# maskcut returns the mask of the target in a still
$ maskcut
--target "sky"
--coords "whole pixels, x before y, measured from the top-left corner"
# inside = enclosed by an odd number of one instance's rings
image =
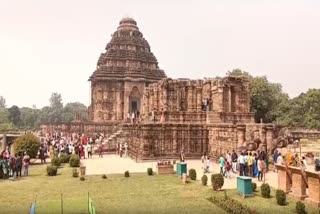
[[[151,50],[157,58],[161,69],[165,71],[168,77],[198,79],[206,77],[224,76],[228,71],[237,68],[244,70],[254,75],[266,75],[270,81],[283,84],[283,90],[293,97],[312,88],[319,88],[320,80],[320,0],[176,0],[163,0],[159,1],[143,0],[28,0],[0,0],[0,94],[6,99],[8,107],[14,105],[40,108],[49,104],[49,98],[53,92],[61,93],[64,104],[71,102],[81,102],[89,106],[90,92],[89,76],[94,72],[99,55],[105,51],[105,47],[123,17],[133,17],[137,22],[140,30],[151,46]]]

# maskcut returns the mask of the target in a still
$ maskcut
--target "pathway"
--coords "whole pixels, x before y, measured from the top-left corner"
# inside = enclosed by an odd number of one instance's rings
[[[117,155],[106,155],[105,154],[103,158],[99,158],[98,155],[94,155],[92,159],[81,160],[82,163],[86,165],[86,175],[118,174],[122,174],[127,170],[131,173],[146,173],[148,168],[152,168],[156,173],[156,161],[151,162],[147,162],[137,163],[133,160],[129,158],[121,158]],[[201,160],[187,160],[187,166],[188,170],[192,168],[197,171],[197,179],[200,182],[203,173]],[[271,172],[267,173],[265,182],[276,189],[278,184],[277,178],[278,179],[277,173]],[[225,180],[224,189],[236,189],[236,175],[232,173],[232,179],[226,178]],[[213,163],[210,168],[212,172],[212,168],[214,173],[218,173],[220,171],[219,164]],[[211,185],[211,173],[207,173],[208,179],[208,185]],[[259,186],[263,183],[262,182],[258,182],[257,177],[252,180]]]

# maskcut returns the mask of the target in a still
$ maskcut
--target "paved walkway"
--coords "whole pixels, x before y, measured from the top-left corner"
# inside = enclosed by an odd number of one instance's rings
[[[147,168],[152,168],[156,173],[156,168],[157,162],[147,162],[137,163],[133,160],[129,158],[121,158],[117,155],[106,155],[102,158],[100,158],[95,154],[92,159],[81,160],[81,164],[82,163],[86,165],[86,174],[89,175],[115,174],[122,174],[127,170],[131,173],[136,173],[140,172],[145,173],[147,172]],[[188,170],[192,168],[197,171],[197,179],[200,182],[203,173],[201,160],[186,160]],[[278,178],[277,173],[271,172],[267,172],[265,182],[271,186],[277,189],[277,180]],[[225,180],[224,189],[235,189],[237,184],[236,179],[237,175],[231,173],[232,179],[226,178]],[[208,185],[211,185],[211,175],[213,169],[213,173],[219,173],[220,169],[218,164],[213,163],[210,168],[211,173],[207,173],[208,179]],[[263,183],[262,182],[258,182],[257,177],[252,180],[259,186]]]

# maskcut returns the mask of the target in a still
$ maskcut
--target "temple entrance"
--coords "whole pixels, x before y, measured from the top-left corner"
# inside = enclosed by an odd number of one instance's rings
[[[129,111],[131,112],[135,112],[140,111],[140,98],[134,97],[130,97],[129,100]]]
[[[140,98],[141,96],[137,87],[133,87],[129,97],[129,111],[130,113],[139,111],[140,113],[141,102],[141,98]]]

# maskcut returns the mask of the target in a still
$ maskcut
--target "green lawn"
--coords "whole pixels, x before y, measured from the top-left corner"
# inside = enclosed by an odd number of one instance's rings
[[[175,176],[147,176],[147,173],[139,174],[132,174],[130,178],[126,178],[122,175],[111,175],[105,180],[98,176],[87,176],[85,181],[80,181],[79,178],[72,178],[71,173],[72,169],[67,166],[59,169],[59,175],[55,177],[50,177],[46,176],[46,166],[37,165],[30,168],[31,176],[14,182],[6,181],[0,181],[0,191],[1,195],[0,206],[1,208],[0,213],[27,213],[31,203],[36,197],[37,201],[37,214],[46,213],[60,213],[60,201],[61,193],[63,193],[64,203],[64,214],[71,213],[87,213],[87,195],[89,190],[98,214],[105,213],[110,213],[114,214],[121,213],[193,213],[226,213],[205,199],[213,196],[223,196],[223,193],[212,192],[211,188],[201,186],[199,182],[192,182],[185,185]],[[243,200],[234,190],[229,190],[227,194],[255,209],[260,213],[294,213],[295,202],[289,201],[289,206],[281,207],[276,205],[275,198],[267,199],[262,199],[258,193],[256,197]],[[316,210],[308,209],[309,213],[317,213]]]

